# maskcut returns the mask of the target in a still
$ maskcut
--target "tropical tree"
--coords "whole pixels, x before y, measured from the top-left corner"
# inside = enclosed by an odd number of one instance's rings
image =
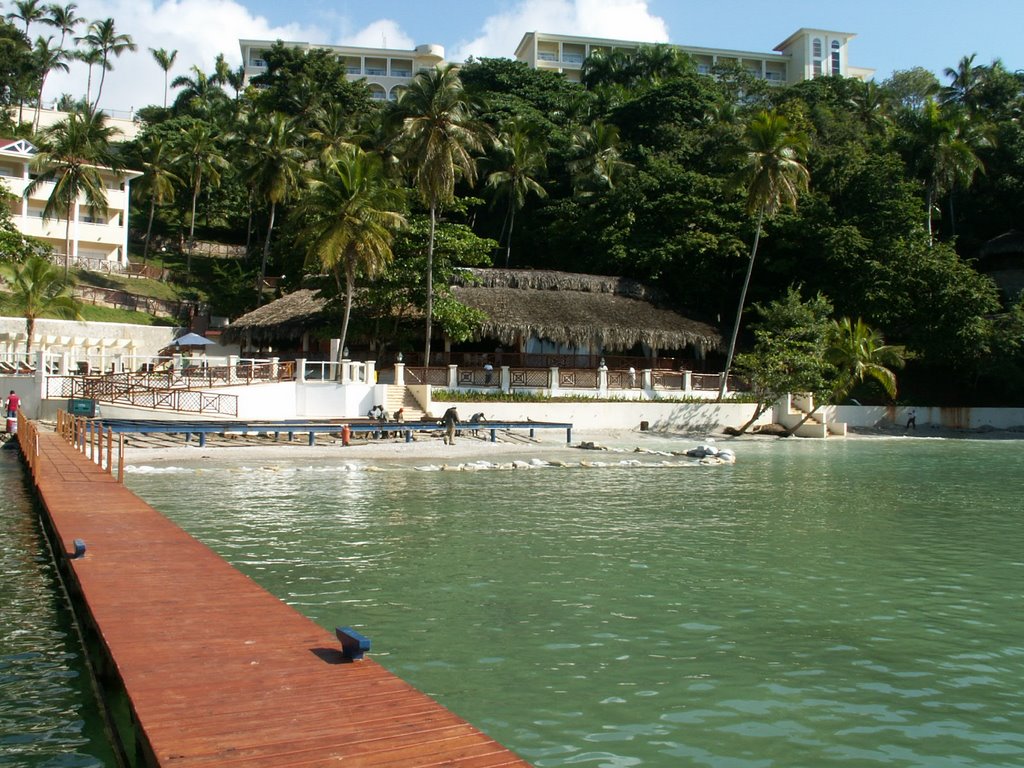
[[[334,275],[340,292],[340,277],[344,275],[345,305],[340,338],[339,351],[345,348],[357,276],[361,273],[371,277],[380,272],[392,259],[392,244],[395,231],[406,223],[401,211],[404,202],[402,192],[390,183],[379,156],[365,152],[355,147],[344,147],[336,153],[313,176],[308,190],[300,202],[300,212],[304,223],[303,236],[308,244],[307,266],[316,266]]]
[[[497,141],[488,158],[483,161],[487,169],[486,185],[494,194],[493,203],[506,200],[506,211],[499,241],[506,240],[505,267],[509,266],[513,231],[516,211],[524,207],[528,195],[532,193],[540,198],[546,197],[548,192],[536,178],[546,172],[546,144],[521,120],[513,120],[499,133]]]
[[[102,64],[103,58],[102,51],[96,48],[84,48],[74,52],[73,57],[87,66],[87,90],[83,107],[87,110],[91,110],[92,99],[91,92],[92,78],[93,68]],[[81,41],[83,38],[76,38],[76,41]]]
[[[42,19],[43,23],[58,29],[61,33],[58,49],[64,50],[64,44],[68,35],[73,34],[79,25],[86,19],[77,15],[77,6],[74,2],[63,6],[56,4],[52,4],[47,7],[47,16]]]
[[[755,304],[754,309],[761,319],[753,325],[755,343],[753,349],[736,356],[736,369],[746,381],[756,402],[754,412],[747,422],[731,433],[743,434],[782,396],[793,392],[819,394],[827,391],[827,364],[824,358],[826,343],[832,324],[830,317],[833,309],[828,299],[820,293],[810,300],[802,300],[798,288],[791,286],[783,297],[765,305]]]
[[[192,75],[180,75],[171,82],[171,88],[183,88],[176,98],[173,107],[176,114],[186,113],[204,119],[212,118],[218,107],[224,104],[227,100],[227,95],[213,80],[195,65],[189,68]]]
[[[810,175],[802,161],[808,151],[805,136],[791,130],[788,120],[777,112],[761,111],[746,125],[741,156],[744,164],[733,180],[745,191],[747,212],[757,216],[755,233],[720,385],[718,400],[723,398],[735,350],[743,310],[755,260],[764,220],[773,216],[784,207],[795,209],[799,194],[808,187]]]
[[[977,172],[984,172],[984,166],[977,151],[991,144],[988,132],[970,119],[965,111],[953,105],[944,108],[931,101],[926,103],[921,113],[913,117],[910,124],[913,162],[925,185],[926,222],[929,240],[934,241],[934,214],[941,200],[957,187],[970,187]]]
[[[169,52],[163,48],[155,49],[150,47],[150,51],[154,59],[163,72],[165,81],[164,92],[163,107],[167,108],[168,84],[169,72],[175,62],[178,51],[174,50]]]
[[[191,260],[194,249],[194,233],[197,202],[204,183],[218,187],[221,177],[221,170],[229,165],[222,152],[217,135],[212,127],[194,119],[174,138],[175,151],[171,164],[179,169],[179,176],[187,180],[192,193],[188,246],[186,265],[187,271],[191,272]]]
[[[124,53],[137,51],[137,46],[129,34],[117,33],[113,17],[95,21],[90,25],[87,34],[78,40],[85,43],[89,49],[100,52],[99,64],[101,69],[101,77],[95,100],[89,109],[95,110],[98,106],[102,92],[106,72],[113,69],[111,58],[119,57]]]
[[[150,203],[143,257],[143,265],[148,262],[152,228],[156,208],[174,200],[176,186],[183,181],[174,173],[171,155],[172,151],[167,140],[159,135],[150,133],[143,136],[139,144],[141,169],[144,174],[132,184],[132,191],[140,199],[148,198]]]
[[[28,38],[30,25],[36,22],[44,21],[47,13],[47,7],[39,0],[16,0],[13,4],[15,10],[8,13],[6,17],[9,21],[21,21],[24,25],[24,33]]]
[[[833,387],[833,401],[837,402],[845,397],[858,385],[870,379],[878,383],[890,398],[895,398],[897,390],[897,380],[892,368],[901,368],[905,361],[903,348],[886,344],[880,333],[870,327],[860,318],[854,321],[847,317],[834,322],[828,332],[825,359],[835,367],[836,371]]]
[[[903,348],[885,344],[881,334],[868,326],[859,318],[855,321],[845,317],[840,320],[832,322],[824,337],[825,344],[823,362],[827,364],[825,381],[828,388],[827,395],[832,403],[837,404],[849,395],[854,388],[870,379],[880,384],[889,399],[895,398],[897,390],[897,378],[892,369],[902,367],[905,361]],[[814,407],[795,425],[787,430],[786,434],[791,435],[815,415],[824,403],[821,397],[814,397]]]
[[[20,21],[24,23],[24,34],[28,39],[30,25],[34,22],[45,20],[46,12],[45,6],[38,0],[16,0],[14,3],[15,11],[8,13],[6,18],[10,21]],[[22,121],[24,97],[19,100],[18,122]]]
[[[261,304],[263,288],[278,204],[287,200],[298,187],[302,177],[302,170],[305,157],[299,145],[299,134],[294,121],[279,113],[275,113],[262,122],[259,139],[251,148],[251,161],[244,173],[244,177],[257,196],[263,198],[270,206],[268,225],[263,250],[257,292],[257,304]]]
[[[55,70],[66,72],[70,69],[66,61],[69,55],[63,49],[50,47],[52,36],[45,39],[40,36],[36,41],[34,55],[39,75],[39,86],[33,127],[33,131],[38,131],[44,86],[49,73]]]
[[[38,152],[33,161],[34,169],[38,174],[24,192],[27,197],[45,184],[54,184],[43,211],[44,218],[66,218],[64,269],[66,279],[69,271],[71,252],[71,227],[77,216],[81,197],[91,209],[105,212],[107,206],[106,187],[99,168],[105,166],[115,169],[120,165],[111,151],[110,144],[116,130],[106,124],[106,117],[101,113],[73,113],[42,132],[37,141]]]
[[[483,150],[482,129],[475,123],[471,102],[464,90],[456,66],[449,65],[417,74],[397,102],[395,114],[400,123],[404,146],[403,159],[410,172],[421,199],[428,209],[430,218],[430,234],[427,250],[424,364],[429,366],[433,316],[433,258],[438,210],[454,201],[455,183],[460,176],[472,185],[476,177],[476,162],[474,154]]]
[[[620,151],[620,139],[618,127],[600,120],[579,128],[572,133],[570,152],[572,159],[568,162],[568,167],[573,177],[573,187],[576,194],[582,197],[588,197],[600,192],[613,189],[626,174],[633,170],[633,166],[622,158]]]
[[[59,269],[49,260],[40,256],[32,256],[23,262],[0,262],[0,274],[6,282],[10,292],[6,298],[17,312],[24,318],[27,337],[25,354],[30,354],[36,319],[43,316],[50,315],[63,319],[81,320],[81,303],[75,299],[66,275],[62,278]]]

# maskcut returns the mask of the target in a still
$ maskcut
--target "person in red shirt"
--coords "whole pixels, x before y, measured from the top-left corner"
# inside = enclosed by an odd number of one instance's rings
[[[6,404],[8,418],[12,418],[16,416],[16,413],[20,405],[20,398],[13,389],[11,390]]]

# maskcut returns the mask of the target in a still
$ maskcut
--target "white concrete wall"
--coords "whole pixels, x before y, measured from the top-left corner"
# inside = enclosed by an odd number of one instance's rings
[[[917,426],[958,429],[1024,429],[1024,408],[988,408],[915,406]],[[889,407],[883,406],[829,406],[824,410],[835,413],[835,420],[845,422],[852,427],[875,427],[895,424],[901,426],[906,426],[910,406]]]
[[[137,355],[155,356],[175,338],[177,329],[165,326],[146,326],[121,323],[91,322],[47,319],[38,319],[35,324],[35,330],[37,334],[64,336],[102,337],[116,339],[130,339],[135,342]],[[25,318],[0,317],[0,333],[10,332],[23,334],[25,330]]]
[[[740,427],[752,416],[755,406],[751,404],[717,403],[671,403],[651,401],[637,402],[575,402],[503,403],[487,401],[475,403],[434,401],[431,405],[431,414],[442,414],[448,407],[456,406],[462,419],[467,421],[473,413],[482,412],[487,420],[504,421],[522,421],[569,422],[578,430],[637,429],[644,420],[651,430],[701,432],[714,431],[726,426]],[[770,410],[756,424],[770,423]]]

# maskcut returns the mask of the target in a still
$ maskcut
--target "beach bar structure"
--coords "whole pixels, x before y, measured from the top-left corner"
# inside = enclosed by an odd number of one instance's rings
[[[326,766],[411,768],[442,765],[465,768],[528,767],[528,763],[369,658],[360,659],[372,630],[343,626],[332,633],[286,605],[153,509],[55,432],[45,432],[22,415],[17,436],[41,504],[44,528],[79,624],[90,662],[104,697],[123,766],[220,766],[274,768]],[[339,611],[339,624],[350,620]]]

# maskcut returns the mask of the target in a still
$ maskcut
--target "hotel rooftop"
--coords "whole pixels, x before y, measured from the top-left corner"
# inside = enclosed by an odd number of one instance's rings
[[[777,45],[772,52],[759,52],[680,45],[672,46],[690,55],[701,73],[712,74],[716,67],[738,66],[757,78],[782,85],[793,84],[819,76],[836,75],[866,80],[873,76],[875,70],[851,65],[848,59],[848,44],[856,35],[852,33],[801,28]],[[284,41],[285,45],[306,50],[321,49],[333,52],[344,62],[350,81],[365,79],[373,97],[382,100],[396,100],[400,88],[408,84],[417,72],[446,63],[444,47],[434,44],[419,45],[412,50],[328,45]],[[593,53],[617,51],[633,52],[650,43],[527,31],[515,51],[515,58],[535,69],[559,72],[571,81],[579,82],[583,63]],[[239,40],[247,82],[267,69],[264,53],[275,44],[270,40]]]

